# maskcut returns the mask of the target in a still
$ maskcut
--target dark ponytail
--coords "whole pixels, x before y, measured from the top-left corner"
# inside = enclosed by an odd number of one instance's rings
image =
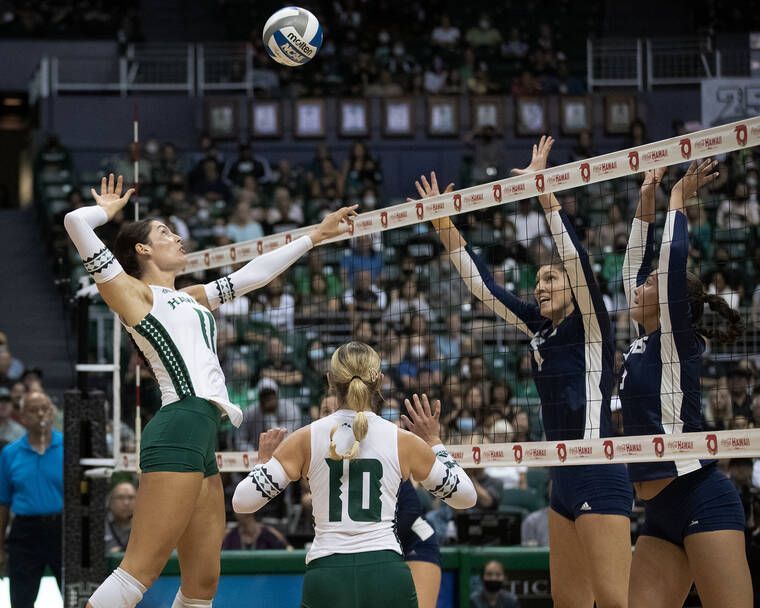
[[[142,274],[142,269],[139,263],[139,258],[134,246],[139,243],[146,244],[150,244],[149,234],[155,218],[147,218],[134,222],[129,222],[122,225],[116,237],[114,244],[114,254],[124,270],[128,275],[140,279]]]
[[[739,312],[732,309],[724,299],[717,295],[705,293],[703,282],[693,273],[687,271],[687,289],[691,307],[692,321],[697,330],[706,337],[719,343],[728,344],[734,343],[738,337],[744,333],[744,322]],[[725,330],[721,329],[717,321],[713,323],[711,328],[698,325],[703,316],[705,304],[720,317],[726,321],[727,325]]]

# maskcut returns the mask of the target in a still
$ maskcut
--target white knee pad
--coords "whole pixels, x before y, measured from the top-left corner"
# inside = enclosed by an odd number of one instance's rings
[[[141,600],[146,590],[145,586],[132,576],[120,568],[117,568],[100,586],[89,599],[89,603],[95,608],[134,608]]]
[[[171,608],[212,608],[212,600],[208,600],[192,599],[185,597],[180,589],[178,591]]]

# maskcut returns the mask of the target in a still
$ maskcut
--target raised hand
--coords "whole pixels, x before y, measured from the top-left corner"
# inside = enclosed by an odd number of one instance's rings
[[[668,167],[661,167],[659,168],[645,171],[645,177],[641,187],[642,194],[646,191],[655,190],[661,184],[662,178]]]
[[[551,136],[543,135],[538,144],[533,146],[531,163],[525,169],[512,169],[511,172],[514,175],[521,175],[536,172],[546,168],[549,153],[555,141]]]
[[[287,430],[283,428],[274,428],[260,434],[259,441],[258,456],[257,460],[259,464],[263,464],[269,461],[273,455],[276,449],[282,442],[287,434]]]
[[[422,198],[432,197],[440,194],[439,188],[436,175],[433,170],[430,175],[430,181],[429,183],[425,175],[421,175],[420,180],[415,180],[415,185],[418,192]],[[437,218],[430,221],[434,228],[438,231],[444,228],[447,228],[453,225],[449,218]],[[453,181],[445,188],[444,193],[450,193],[454,187]],[[413,199],[408,198],[407,201],[412,201]]]
[[[108,217],[109,221],[125,206],[134,192],[134,188],[129,188],[122,197],[123,182],[123,178],[120,174],[114,184],[114,174],[112,173],[107,177],[103,176],[99,195],[94,188],[91,188],[91,193],[96,203],[104,209]]]
[[[427,395],[423,393],[421,399],[417,394],[413,394],[413,405],[409,399],[405,399],[405,403],[409,416],[401,414],[401,418],[411,432],[415,434],[428,443],[431,447],[442,443],[440,436],[440,425],[439,420],[441,405],[440,400],[435,400],[433,404],[433,409],[431,410]]]
[[[351,218],[358,215],[356,211],[358,204],[341,208],[327,215],[320,224],[310,231],[309,235],[312,241],[315,246],[324,241],[349,232]]]
[[[719,165],[717,160],[707,159],[697,166],[697,161],[693,161],[689,167],[685,175],[673,186],[670,199],[670,210],[683,210],[685,201],[695,196],[698,190],[718,178],[719,174],[715,169]]]

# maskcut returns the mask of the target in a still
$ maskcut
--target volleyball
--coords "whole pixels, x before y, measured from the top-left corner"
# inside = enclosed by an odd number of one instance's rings
[[[322,28],[316,17],[308,10],[298,7],[286,7],[274,13],[266,22],[263,33],[263,40],[267,52],[274,60],[283,65],[290,66],[299,66],[305,64],[315,57],[322,44]]]

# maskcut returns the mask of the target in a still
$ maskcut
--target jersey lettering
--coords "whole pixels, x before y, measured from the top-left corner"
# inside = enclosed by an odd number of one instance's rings
[[[381,522],[382,503],[381,498],[381,482],[383,475],[382,463],[376,459],[350,459],[348,463],[347,491],[348,497],[348,518],[356,522]],[[342,487],[344,464],[344,460],[325,459],[329,469],[329,521],[338,522],[342,520]]]

